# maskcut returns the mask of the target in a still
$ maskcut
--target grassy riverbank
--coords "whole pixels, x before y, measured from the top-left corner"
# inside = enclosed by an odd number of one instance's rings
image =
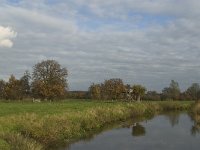
[[[192,102],[144,102],[140,103],[110,102],[101,102],[93,101],[95,102],[87,101],[86,102],[80,101],[65,101],[67,102],[49,103],[0,103],[0,149],[4,149],[6,150],[10,149],[17,150],[38,150],[58,146],[65,143],[69,143],[74,141],[88,136],[103,128],[106,125],[115,122],[119,121],[123,121],[127,119],[132,117],[145,116],[151,116],[155,114],[163,111],[182,110],[186,110],[190,109]]]

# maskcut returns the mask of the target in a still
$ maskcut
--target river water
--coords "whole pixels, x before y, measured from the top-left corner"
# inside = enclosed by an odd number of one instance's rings
[[[99,134],[88,140],[83,140],[70,145],[70,146],[64,150],[200,150],[200,127],[197,123],[195,119],[186,113],[170,113],[156,116],[152,119],[139,122],[133,122],[127,125],[127,124],[120,127],[111,129],[103,132]]]

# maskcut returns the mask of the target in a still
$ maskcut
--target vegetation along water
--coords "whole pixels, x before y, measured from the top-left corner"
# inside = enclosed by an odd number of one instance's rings
[[[57,102],[46,102],[41,103],[15,102],[8,103],[2,102],[0,104],[0,149],[30,150],[51,149],[55,149],[62,146],[87,137],[97,132],[102,130],[103,127],[114,122],[122,122],[131,118],[144,117],[152,116],[165,111],[177,111],[190,110],[192,106],[193,102],[184,101],[180,102],[169,101],[161,102],[117,102],[107,101],[103,102],[95,101],[86,101],[67,100],[69,101]]]
[[[117,127],[113,127],[113,129],[103,131],[103,132],[89,139],[85,139],[70,145],[63,150],[124,150],[182,150],[199,150],[199,142],[200,138],[199,131],[199,127],[195,124],[197,124],[197,120],[191,119],[195,116],[191,116],[184,112],[166,112],[166,113],[154,116],[153,118],[149,118],[142,120],[136,120],[132,122],[123,123],[122,125]]]

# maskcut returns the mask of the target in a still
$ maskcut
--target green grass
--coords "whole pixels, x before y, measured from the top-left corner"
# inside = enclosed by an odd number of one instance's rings
[[[84,101],[68,100],[68,101],[49,103],[25,103],[20,102],[12,103],[6,103],[0,102],[0,148],[5,147],[4,149],[21,150],[25,149],[34,150],[49,149],[50,147],[57,146],[75,141],[79,139],[87,137],[92,134],[100,130],[107,125],[114,122],[127,120],[129,118],[133,118],[141,116],[151,116],[157,113],[165,111],[180,110],[186,110],[190,109],[192,102],[144,102],[140,103],[134,102],[135,103],[119,102],[110,102],[88,101]]]
[[[0,139],[0,150],[7,150],[11,149],[10,145],[4,140]]]
[[[108,105],[108,106],[113,104],[107,103],[97,102],[85,101],[70,100],[61,102],[57,102],[47,103],[49,102],[43,103],[34,103],[28,102],[30,103],[24,102],[25,103],[21,102],[3,103],[0,103],[0,116],[13,115],[11,114],[17,115],[15,114],[31,113],[35,113],[41,115],[58,114],[68,112],[74,112],[81,111],[94,107],[103,105],[104,106]]]

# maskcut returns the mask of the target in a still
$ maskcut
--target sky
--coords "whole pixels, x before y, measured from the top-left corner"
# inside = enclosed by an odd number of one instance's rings
[[[62,66],[67,68],[69,72],[68,82],[70,90],[87,90],[90,84],[102,82],[106,79],[115,78],[121,78],[125,83],[134,84],[143,84],[149,90],[155,90],[160,91],[169,84],[172,79],[178,81],[181,89],[185,89],[193,83],[200,82],[200,3],[199,0],[0,0],[0,79],[7,80],[12,73],[18,78],[28,69],[31,73],[33,65],[43,60],[52,59],[57,60]]]

